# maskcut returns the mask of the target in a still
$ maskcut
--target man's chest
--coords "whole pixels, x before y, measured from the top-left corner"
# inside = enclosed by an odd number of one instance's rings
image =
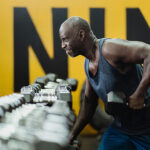
[[[96,62],[90,62],[89,65],[89,72],[91,76],[95,76],[98,70],[98,63]]]

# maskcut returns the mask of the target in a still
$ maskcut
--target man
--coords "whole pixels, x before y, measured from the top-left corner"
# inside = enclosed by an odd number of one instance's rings
[[[120,39],[98,39],[96,38],[86,20],[79,17],[71,17],[64,22],[61,26],[59,32],[62,43],[62,47],[66,52],[66,53],[72,57],[82,55],[86,58],[85,61],[86,82],[85,97],[80,110],[78,118],[72,130],[71,136],[71,140],[77,137],[77,136],[93,116],[95,109],[97,105],[97,98],[100,97],[108,107],[108,112],[111,112],[115,119],[113,123],[107,130],[104,135],[100,145],[100,150],[129,150],[131,149],[146,150],[150,149],[150,108],[144,107],[147,102],[150,98],[150,88],[149,90],[150,82],[150,45],[142,42],[122,40]],[[128,100],[128,106],[124,104],[116,105],[115,108],[108,102],[107,98],[107,94],[112,91],[123,92]],[[144,64],[144,69],[143,67],[139,64]]]

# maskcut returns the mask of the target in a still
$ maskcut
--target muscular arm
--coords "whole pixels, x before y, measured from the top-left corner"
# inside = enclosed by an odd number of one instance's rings
[[[75,138],[77,137],[77,136],[80,132],[90,120],[92,117],[94,113],[98,102],[98,98],[94,91],[93,90],[87,78],[86,80],[85,96],[85,97],[80,108],[79,114],[76,122],[72,130],[71,135],[70,141],[71,141]]]
[[[108,40],[104,45],[103,50],[102,48],[102,53],[109,63],[117,69],[120,70],[121,70],[122,65],[125,68],[129,68],[134,64],[139,63],[143,63],[144,65],[142,80],[141,81],[135,92],[131,95],[129,99],[131,103],[130,102],[130,107],[134,109],[138,109],[142,108],[144,101],[144,96],[147,90],[150,85],[150,45],[142,42],[133,41],[129,41],[118,39],[111,39],[113,40]]]

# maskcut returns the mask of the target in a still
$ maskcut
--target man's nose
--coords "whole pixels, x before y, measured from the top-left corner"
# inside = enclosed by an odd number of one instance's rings
[[[62,41],[61,47],[64,49],[66,46],[67,45],[63,42]]]

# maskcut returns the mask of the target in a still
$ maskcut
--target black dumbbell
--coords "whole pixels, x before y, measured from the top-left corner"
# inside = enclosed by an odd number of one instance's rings
[[[74,91],[77,89],[78,81],[76,79],[72,78],[67,78],[66,80],[71,86],[71,90]]]

